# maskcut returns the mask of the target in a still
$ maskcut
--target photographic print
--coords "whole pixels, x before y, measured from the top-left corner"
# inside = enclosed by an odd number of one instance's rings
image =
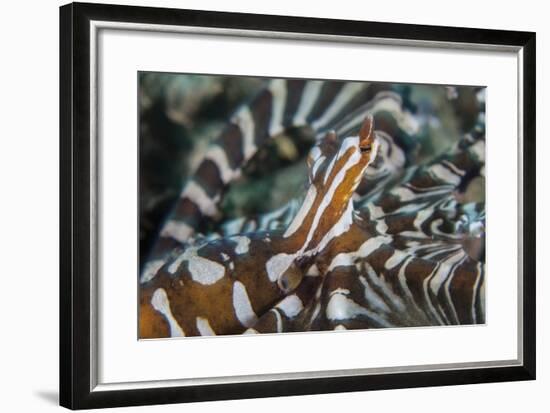
[[[268,78],[140,72],[138,76],[140,212],[139,339],[155,338],[477,324],[485,323],[484,265],[485,231],[484,139],[485,95],[484,87]]]
[[[536,379],[536,34],[531,32],[144,7],[77,3],[60,7],[60,355],[60,405],[75,409],[316,394]]]

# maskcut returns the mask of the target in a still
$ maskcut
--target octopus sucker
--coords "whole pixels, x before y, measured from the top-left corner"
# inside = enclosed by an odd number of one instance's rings
[[[158,238],[140,273],[139,337],[148,338],[209,335],[280,333],[293,331],[336,330],[485,323],[485,304],[484,234],[485,220],[484,199],[471,199],[472,187],[484,179],[484,116],[479,115],[473,128],[464,133],[450,149],[424,162],[415,161],[421,144],[416,137],[421,125],[400,94],[387,85],[352,82],[326,82],[315,80],[273,79],[254,98],[233,113],[219,138],[207,149],[193,176],[184,183],[178,200],[158,232]],[[311,128],[316,139],[304,161],[307,165],[306,187],[300,200],[292,200],[274,211],[233,219],[224,219],[221,204],[228,187],[243,175],[243,169],[269,141],[293,128]],[[204,236],[201,232],[208,224],[213,230]],[[462,89],[454,88],[452,102]]]

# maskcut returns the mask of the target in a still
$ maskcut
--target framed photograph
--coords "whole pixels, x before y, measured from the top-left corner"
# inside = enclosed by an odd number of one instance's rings
[[[61,156],[60,399],[62,406],[76,409],[535,379],[535,33],[93,4],[73,3],[60,8],[60,152]]]

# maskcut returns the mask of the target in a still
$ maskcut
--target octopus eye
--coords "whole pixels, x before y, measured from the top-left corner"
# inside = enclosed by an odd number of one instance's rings
[[[278,281],[279,288],[283,291],[285,291],[285,292],[289,290],[289,282],[287,278],[283,276]]]
[[[296,288],[300,283],[303,277],[303,272],[295,265],[297,264],[292,264],[282,275],[278,280],[277,283],[279,287],[283,292],[287,293]]]
[[[360,146],[359,148],[361,153],[366,153],[371,151],[372,147],[372,145],[368,144],[370,145],[364,146]]]

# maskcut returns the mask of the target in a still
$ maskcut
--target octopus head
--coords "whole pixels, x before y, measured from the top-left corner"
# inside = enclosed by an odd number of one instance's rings
[[[352,196],[369,164],[375,159],[378,147],[378,143],[375,136],[372,116],[368,116],[364,121],[357,136],[350,136],[340,141],[334,132],[329,132],[326,136],[310,153],[308,159],[310,185],[300,208],[283,235],[285,242],[283,251],[269,259],[266,266],[270,279],[277,282],[282,291],[289,291],[299,283],[315,256],[326,248],[332,240],[348,231],[352,223],[353,207]]]
[[[289,238],[294,247],[301,252],[313,254],[323,248],[330,239],[346,231],[351,225],[353,207],[352,196],[369,164],[375,159],[378,147],[378,143],[375,136],[372,116],[367,116],[363,123],[357,136],[350,136],[340,141],[334,132],[329,132],[322,141],[311,150],[308,159],[310,184],[302,204],[297,214],[286,230],[284,237]]]
[[[311,151],[308,157],[309,173],[310,184],[315,186],[318,193],[323,193],[328,196],[336,196],[337,200],[348,202],[361,180],[366,169],[376,156],[379,145],[375,135],[373,118],[370,114],[364,120],[357,136],[349,136],[340,141],[334,131],[328,132],[324,139],[315,147]]]

